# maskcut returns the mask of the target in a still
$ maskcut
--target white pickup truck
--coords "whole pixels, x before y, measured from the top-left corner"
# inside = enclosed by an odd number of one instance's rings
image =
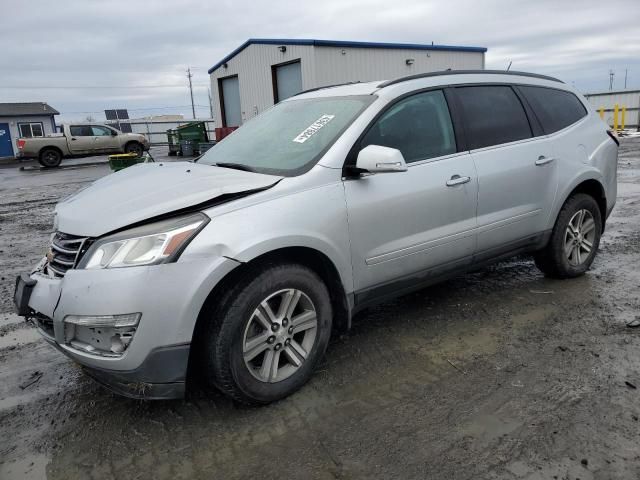
[[[148,150],[150,145],[146,137],[140,134],[124,133],[109,126],[96,124],[72,124],[61,126],[62,133],[38,138],[21,138],[17,140],[18,152],[18,158],[36,158],[42,166],[50,168],[59,166],[63,158],[69,157],[95,155],[109,153],[136,153],[141,156],[144,150]]]

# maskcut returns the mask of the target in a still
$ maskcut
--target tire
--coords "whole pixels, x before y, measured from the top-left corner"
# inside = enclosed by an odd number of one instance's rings
[[[56,149],[52,148],[45,148],[40,154],[38,161],[45,168],[53,168],[57,167],[61,164],[62,158],[61,152]]]
[[[307,382],[325,353],[331,333],[332,311],[328,290],[319,276],[308,268],[295,264],[269,264],[260,269],[247,272],[239,281],[216,300],[216,305],[208,308],[202,348],[204,355],[204,381],[238,402],[249,405],[264,405],[281,399],[293,393]],[[284,304],[283,299],[291,299],[289,305],[296,304],[289,317],[279,314]],[[263,307],[266,303],[273,314]],[[299,347],[306,356],[299,353]]]
[[[142,145],[140,143],[134,142],[129,142],[125,147],[125,153],[135,153],[138,157],[142,156],[144,150]]]
[[[582,275],[589,269],[596,255],[602,231],[602,218],[598,204],[592,196],[580,193],[571,196],[564,204],[558,216],[549,241],[545,248],[534,255],[536,265],[546,276],[554,278],[572,278]]]

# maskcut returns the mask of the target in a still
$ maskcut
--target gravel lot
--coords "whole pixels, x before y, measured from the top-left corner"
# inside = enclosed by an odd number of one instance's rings
[[[210,399],[196,391],[188,401],[142,402],[114,396],[85,377],[73,363],[40,340],[35,330],[11,313],[14,278],[41,258],[52,230],[52,211],[56,202],[109,171],[106,165],[81,164],[53,171],[0,169],[0,478],[109,478],[286,478],[349,479],[389,478],[414,479],[640,479],[640,328],[630,329],[624,324],[640,315],[640,138],[624,140],[620,153],[618,203],[610,219],[592,270],[581,278],[563,281],[544,279],[529,258],[519,258],[463,276],[363,312],[355,319],[353,331],[332,341],[325,361],[310,383],[294,396],[266,408],[240,408],[220,395]]]

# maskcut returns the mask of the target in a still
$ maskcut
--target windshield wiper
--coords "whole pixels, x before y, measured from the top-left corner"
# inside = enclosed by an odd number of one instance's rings
[[[215,163],[214,166],[218,166],[218,167],[234,169],[251,172],[256,172],[253,168],[243,164],[238,163],[226,162],[218,162],[220,163]]]

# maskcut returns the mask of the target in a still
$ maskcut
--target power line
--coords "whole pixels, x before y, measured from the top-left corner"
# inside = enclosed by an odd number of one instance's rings
[[[193,119],[196,119],[195,108],[194,104],[193,91],[192,78],[193,76],[189,67],[187,70],[187,78],[188,78],[190,94],[192,107]]]

